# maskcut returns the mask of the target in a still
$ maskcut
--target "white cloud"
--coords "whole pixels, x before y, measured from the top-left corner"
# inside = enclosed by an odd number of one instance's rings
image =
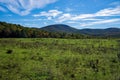
[[[6,12],[6,8],[5,10],[4,8],[0,6],[0,11]]]
[[[64,13],[66,14],[61,14],[63,15],[59,17],[57,21],[58,22],[62,22],[68,20],[70,20],[72,17],[72,15],[68,13]]]
[[[47,17],[48,20],[52,20],[52,17]]]
[[[117,8],[109,8],[98,11],[100,12],[95,13],[95,16],[110,16],[119,15],[120,17],[120,6],[115,7]]]
[[[86,19],[82,19],[82,21],[96,21],[103,20],[103,19],[91,18],[84,18]]]
[[[64,13],[60,16],[58,18],[56,21],[56,22],[60,22],[60,23],[64,22],[72,24],[76,24],[75,23],[80,25],[81,26],[90,26],[100,24],[106,24],[111,23],[112,24],[118,22],[120,22],[120,19],[118,18],[111,18],[111,16],[120,16],[120,6],[118,6],[114,8],[108,8],[104,9],[92,14],[84,14],[76,15],[68,13]]]
[[[44,16],[42,17],[47,17],[48,20],[52,20],[51,19],[56,17],[63,13],[62,11],[54,10],[50,10],[47,12],[45,11],[39,13],[41,14],[36,14],[32,16],[37,17],[39,17]]]
[[[99,20],[91,17],[93,17],[92,14],[85,14],[77,15],[73,15],[69,13],[65,13],[63,14],[59,17],[57,22],[61,22],[71,20],[72,21],[85,20],[83,21],[88,20]]]
[[[37,8],[39,8],[37,9],[42,8],[49,4],[56,2],[58,0],[0,0],[0,4],[1,3],[5,4],[3,6],[7,8],[12,12],[20,15],[25,15],[29,14],[32,10]]]
[[[72,18],[72,20],[76,20],[85,19],[98,17],[107,16],[120,16],[120,6],[115,7],[117,8],[110,8],[104,9],[92,14],[83,14],[77,15]]]
[[[102,20],[94,22],[82,23],[81,26],[89,26],[93,25],[102,24],[111,23],[120,21],[120,19],[110,19],[108,20]]]
[[[45,25],[47,25],[47,22],[42,23]]]
[[[108,16],[120,16],[120,6],[118,6],[114,8],[108,8],[104,9],[92,14],[85,14],[75,15],[68,13],[64,13],[58,18],[57,22],[70,21],[68,20],[75,21],[80,21],[80,20],[84,21],[88,20],[91,21],[89,20],[93,21],[94,19],[94,21],[98,20],[102,20],[101,19],[97,17],[103,17],[101,18]]]
[[[16,8],[13,7],[15,6],[8,5],[8,7],[7,8],[11,11],[15,13],[23,16],[24,15],[26,15],[30,13],[30,10],[27,10],[21,11]]]
[[[78,20],[88,18],[92,18],[93,16],[93,14],[82,14],[78,15],[75,15],[75,16],[70,19],[72,20]]]
[[[46,12],[44,11],[39,14],[36,14],[32,16],[36,17],[40,16],[39,17],[43,16],[46,17],[47,20],[55,20],[53,21],[57,23],[61,23],[65,22],[63,23],[75,24],[79,24],[81,26],[90,26],[100,24],[115,23],[119,21],[120,21],[120,19],[117,18],[117,19],[113,17],[112,19],[111,16],[120,16],[120,6],[118,6],[114,8],[108,8],[100,10],[98,12],[90,14],[81,14],[77,15],[69,13],[65,13],[61,11],[55,10],[50,10]]]

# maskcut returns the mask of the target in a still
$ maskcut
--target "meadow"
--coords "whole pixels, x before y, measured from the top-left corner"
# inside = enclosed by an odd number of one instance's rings
[[[46,38],[1,38],[0,41],[0,80],[120,80],[120,39],[66,39]]]

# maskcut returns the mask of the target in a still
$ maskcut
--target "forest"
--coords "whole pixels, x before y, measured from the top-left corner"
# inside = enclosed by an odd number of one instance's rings
[[[75,39],[86,38],[90,38],[90,36],[82,34],[69,33],[61,32],[50,32],[42,30],[41,30],[38,28],[32,28],[24,27],[18,24],[13,24],[4,22],[0,22],[0,38],[71,38]]]
[[[45,27],[41,28],[35,28],[35,27],[33,28],[21,26],[20,24],[13,24],[4,22],[0,22],[0,38],[58,38],[73,39],[96,39],[94,38],[99,39],[105,38],[103,39],[116,38],[120,38],[120,29],[118,28],[119,29],[115,28],[112,28],[104,30],[99,30],[98,28],[98,31],[96,30],[85,29],[81,30],[77,30],[73,28],[69,27],[70,28],[66,28],[66,26],[55,25],[55,26],[53,25],[52,27],[52,25],[46,28]],[[64,28],[61,28],[61,31],[59,31],[59,28],[62,27]],[[53,29],[53,31],[49,31],[51,30]]]

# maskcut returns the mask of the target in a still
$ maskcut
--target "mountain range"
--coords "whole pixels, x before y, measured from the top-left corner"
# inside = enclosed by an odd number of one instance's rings
[[[79,30],[77,29],[76,29],[67,25],[63,24],[56,24],[52,25],[49,25],[41,28],[39,29],[51,32],[62,32],[71,33],[75,33]]]
[[[35,28],[25,27],[18,24],[7,23],[5,22],[0,22],[0,36],[1,38],[14,37],[12,38],[16,37],[23,38],[21,37],[30,38],[41,38],[39,37],[43,38],[41,37],[46,38],[111,38],[109,37],[114,38],[120,38],[120,28],[115,28],[99,29],[77,29],[67,25],[63,24],[58,24],[50,25],[40,28]]]
[[[44,30],[50,32],[60,32],[73,33],[82,34],[95,36],[108,37],[106,36],[111,37],[120,37],[120,28],[114,28],[100,29],[76,29],[67,25],[61,24],[53,24],[55,25],[51,25],[40,28],[42,30]]]

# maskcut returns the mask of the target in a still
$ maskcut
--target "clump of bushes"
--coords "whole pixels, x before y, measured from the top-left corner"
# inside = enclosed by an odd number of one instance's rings
[[[73,74],[71,74],[71,78],[75,78],[75,75]]]
[[[10,49],[5,52],[8,54],[12,54],[13,52],[14,51]]]
[[[120,53],[118,54],[117,55],[117,56],[120,61]]]

